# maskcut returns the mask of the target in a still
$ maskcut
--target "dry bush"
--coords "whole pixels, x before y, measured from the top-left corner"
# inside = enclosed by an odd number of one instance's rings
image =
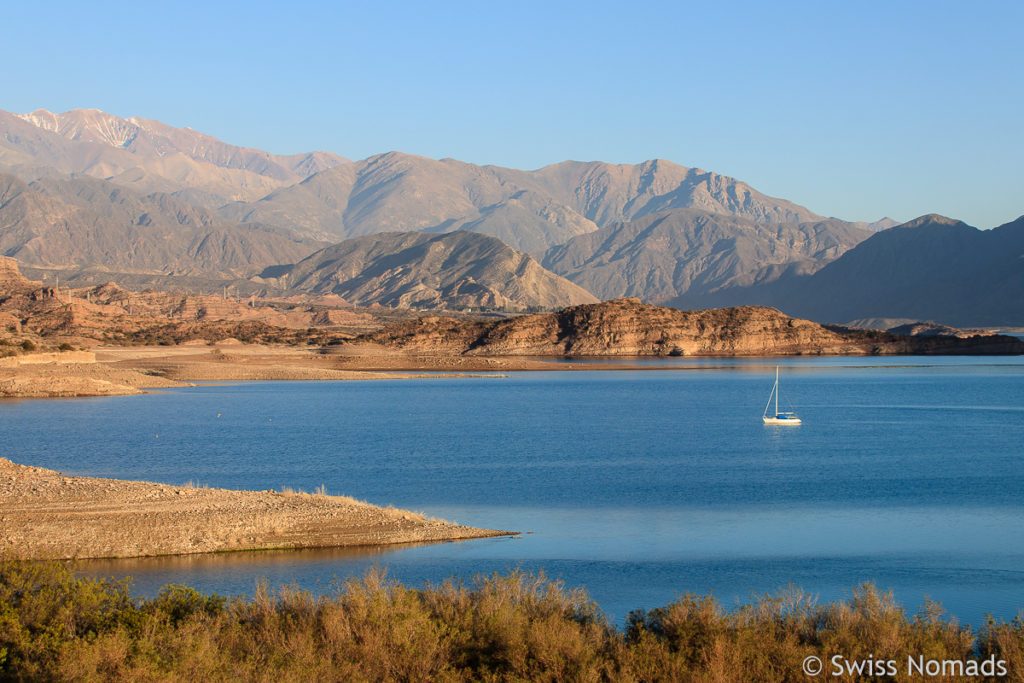
[[[726,610],[712,598],[686,595],[664,607],[631,613],[623,630],[613,627],[586,594],[533,574],[516,571],[466,582],[452,580],[417,591],[390,580],[380,569],[335,585],[331,594],[317,596],[293,586],[274,590],[259,584],[251,598],[229,600],[181,586],[168,586],[153,600],[131,599],[128,584],[77,578],[62,564],[0,560],[0,680],[251,680],[280,682],[318,680],[380,681],[806,681],[800,665],[808,655],[904,659],[908,654],[936,659],[995,658],[1008,662],[1010,680],[1020,681],[1024,670],[1024,622],[1019,618],[1007,623],[991,620],[977,634],[945,617],[933,603],[911,618],[892,599],[869,584],[856,588],[850,600],[821,605],[796,588],[765,596],[735,610]],[[902,666],[895,680],[910,680]]]

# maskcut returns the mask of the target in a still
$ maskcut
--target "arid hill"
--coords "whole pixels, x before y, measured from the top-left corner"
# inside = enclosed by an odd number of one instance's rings
[[[59,288],[25,278],[14,259],[0,256],[0,347],[0,356],[13,351],[12,347],[26,341],[54,346],[63,343],[95,345],[95,342],[142,344],[171,344],[195,340],[216,341],[231,338],[265,342],[309,342],[320,337],[308,330],[330,329],[330,336],[324,341],[348,338],[410,316],[411,312],[353,307],[337,296],[299,296],[281,300],[248,300],[218,295],[148,290],[141,292],[126,290],[113,283],[89,287],[69,288],[62,284]]]
[[[322,294],[332,293],[358,305],[379,304],[385,306],[408,308],[478,308],[523,310],[531,307],[552,308],[598,301],[589,292],[546,270],[530,256],[509,247],[496,238],[468,231],[456,231],[438,235],[420,232],[382,233],[344,241],[315,253],[293,266],[272,268],[264,271],[263,278],[287,289]]]
[[[393,325],[355,340],[413,352],[488,356],[517,355],[559,356],[637,356],[849,354],[947,353],[951,354],[1024,353],[1024,341],[998,335],[964,339],[952,337],[904,337],[880,332],[826,328],[811,321],[792,318],[772,308],[750,306],[696,311],[683,311],[643,304],[639,299],[630,298],[589,305],[576,306],[554,313],[527,315],[494,322],[464,321],[434,317]]]
[[[16,294],[28,291],[42,283],[35,283],[24,277],[19,268],[16,260],[5,256],[0,256],[0,300],[6,297]]]

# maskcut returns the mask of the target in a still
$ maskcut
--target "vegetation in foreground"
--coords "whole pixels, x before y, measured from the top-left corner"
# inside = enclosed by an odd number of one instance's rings
[[[321,680],[658,681],[798,681],[830,679],[833,655],[842,654],[847,662],[895,660],[899,663],[895,677],[869,670],[859,677],[845,674],[838,680],[1020,680],[1024,672],[1024,624],[1019,617],[1008,624],[991,621],[977,632],[945,618],[934,603],[912,618],[888,595],[869,585],[860,586],[849,601],[820,605],[795,589],[728,611],[710,597],[684,596],[665,607],[631,613],[623,629],[612,626],[583,592],[522,572],[476,579],[470,586],[451,581],[423,590],[410,589],[375,571],[337,585],[331,595],[317,596],[289,587],[273,593],[261,585],[251,599],[230,599],[169,585],[152,601],[132,598],[128,583],[76,578],[64,564],[0,560],[0,680]],[[907,656],[937,661],[1003,660],[1008,676],[960,677],[952,664],[935,678],[906,672]],[[801,666],[813,654],[824,661],[824,674],[808,678]]]

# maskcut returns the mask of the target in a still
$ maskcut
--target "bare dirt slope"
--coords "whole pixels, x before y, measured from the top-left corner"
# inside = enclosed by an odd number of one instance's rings
[[[0,553],[29,559],[129,557],[255,549],[353,546],[464,539],[502,535],[509,533],[463,526],[392,508],[382,508],[342,496],[266,491],[236,491],[84,477],[67,477],[56,471],[20,465],[0,457]]]

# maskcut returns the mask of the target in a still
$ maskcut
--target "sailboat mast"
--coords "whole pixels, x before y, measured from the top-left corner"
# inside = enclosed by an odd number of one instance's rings
[[[779,367],[777,366],[776,370],[775,395],[775,413],[778,417],[778,399],[779,389],[778,385],[779,379]]]

